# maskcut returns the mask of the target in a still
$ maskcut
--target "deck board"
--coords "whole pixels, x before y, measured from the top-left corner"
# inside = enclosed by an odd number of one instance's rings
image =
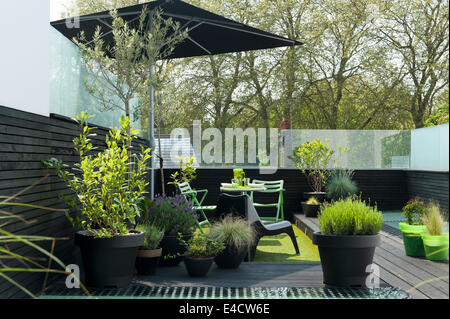
[[[435,262],[420,258],[414,258],[405,255],[402,239],[391,234],[381,231],[381,245],[375,250],[374,263],[380,267],[380,279],[384,282],[394,287],[398,287],[410,293],[413,298],[424,299],[449,299],[449,266],[448,261],[442,262]],[[313,233],[319,230],[317,218],[308,218],[303,215],[297,214],[295,218],[297,226],[311,238]]]

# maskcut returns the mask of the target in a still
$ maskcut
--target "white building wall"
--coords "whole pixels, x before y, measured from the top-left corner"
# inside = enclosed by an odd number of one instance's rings
[[[47,116],[49,115],[49,40],[50,0],[14,0],[10,1],[0,0],[0,105]]]

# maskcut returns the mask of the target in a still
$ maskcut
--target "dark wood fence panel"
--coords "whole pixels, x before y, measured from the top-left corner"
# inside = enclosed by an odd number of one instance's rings
[[[407,171],[407,182],[409,194],[411,198],[417,196],[425,200],[434,200],[438,202],[443,210],[448,214],[449,210],[449,172],[416,171]]]
[[[79,160],[73,148],[73,139],[80,134],[78,125],[69,119],[41,116],[0,106],[0,196],[11,196],[40,181],[37,185],[20,195],[20,201],[24,203],[33,204],[51,208],[66,208],[59,196],[71,194],[64,183],[56,176],[54,171],[47,171],[40,161],[53,157],[60,159],[70,166]],[[19,234],[49,236],[68,239],[56,241],[55,255],[65,263],[80,263],[79,251],[73,244],[73,227],[63,213],[17,206],[7,206],[1,208],[7,211],[18,215],[27,222],[18,220],[2,228],[10,232]],[[44,278],[42,274],[18,273],[11,273],[12,278],[33,292],[39,292]],[[25,296],[23,292],[17,289],[4,279],[0,279],[0,298],[19,298]],[[8,246],[16,252],[31,257],[42,257],[35,249],[23,244],[15,244]],[[99,135],[93,138],[93,144],[101,151],[105,146],[105,139],[108,129],[100,127],[94,131]],[[136,146],[147,145],[147,141],[140,139],[135,142]],[[1,260],[9,266],[20,266],[17,262]],[[50,248],[50,243],[41,243],[41,247]]]
[[[396,210],[401,208],[408,198],[408,192],[406,182],[406,172],[397,170],[359,170],[355,172],[354,179],[357,183],[363,199],[368,201],[372,204],[376,204],[379,209],[384,210]],[[291,169],[279,169],[275,174],[269,175],[260,175],[259,169],[245,169],[246,176],[252,179],[271,180],[284,180],[286,191],[284,197],[284,203],[285,217],[290,220],[293,214],[301,212],[301,203],[304,192],[310,191],[306,180],[299,170]],[[206,205],[214,205],[220,193],[220,182],[230,182],[233,177],[233,173],[231,169],[197,169],[197,179],[192,183],[192,187],[198,189],[209,189]],[[270,194],[258,194],[257,198],[264,202],[272,202],[277,200],[276,195]],[[177,170],[171,169],[166,169],[164,173],[166,184],[170,179],[170,175]],[[265,209],[260,211],[262,216],[266,216],[273,215],[275,210]],[[161,180],[159,172],[156,176],[158,181],[156,191],[161,193]],[[166,188],[166,193],[171,194],[175,192],[174,186],[170,186]]]

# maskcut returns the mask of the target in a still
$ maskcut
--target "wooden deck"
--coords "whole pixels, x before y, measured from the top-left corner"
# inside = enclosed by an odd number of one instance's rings
[[[214,264],[207,277],[199,278],[195,278],[189,277],[182,262],[179,266],[171,267],[159,267],[155,276],[137,276],[134,282],[148,286],[177,287],[232,287],[237,288],[260,287],[324,287],[323,283],[322,271],[320,263],[308,263],[304,262],[292,263],[248,263],[244,262],[238,269],[228,270],[219,268]]]
[[[404,250],[403,242],[401,238],[383,231],[381,231],[381,245],[375,250],[374,263],[380,267],[380,274],[381,280],[391,286],[400,288],[409,293],[413,299],[449,299],[449,261],[441,262],[430,261],[425,259],[406,256]],[[298,213],[295,217],[296,225],[311,238],[313,233],[319,230],[317,218],[308,218]]]

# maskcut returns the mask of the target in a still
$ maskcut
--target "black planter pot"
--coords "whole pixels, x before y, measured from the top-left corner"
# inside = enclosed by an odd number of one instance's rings
[[[162,249],[158,249],[156,250],[138,250],[136,260],[136,267],[138,275],[155,275],[160,259],[162,253]]]
[[[318,216],[319,208],[320,210],[320,205],[318,204],[307,204],[306,202],[302,202],[301,204],[302,206],[303,212],[306,217],[316,218]]]
[[[91,287],[103,288],[112,287],[123,288],[128,286],[131,282],[134,272],[136,255],[138,247],[143,245],[144,241],[144,233],[135,232],[125,236],[117,236],[110,238],[96,238],[86,231],[80,231],[75,234],[75,244],[80,247],[82,257],[84,266],[85,276],[84,282],[86,286]]]
[[[162,255],[160,259],[159,265],[164,267],[171,266],[176,266],[180,264],[184,257],[183,256],[187,248],[181,244],[178,236],[164,236],[160,244],[162,251]],[[188,241],[193,235],[186,235],[182,236],[183,241]],[[173,256],[169,258],[165,256]]]
[[[326,192],[303,192],[304,198],[305,203],[310,197],[315,197],[319,202],[320,203],[324,203],[327,197],[327,196]]]
[[[231,246],[227,245],[225,250],[224,250],[216,256],[214,260],[217,265],[219,268],[234,269],[239,267],[240,265],[244,260],[247,254],[248,249],[246,247],[240,250],[237,249],[233,246]]]
[[[328,285],[348,287],[366,287],[366,280],[369,273],[366,272],[367,266],[373,264],[373,258],[376,246],[380,243],[380,235],[354,236],[327,236],[317,232],[313,234],[313,243],[318,246],[323,271],[324,283]]]
[[[185,257],[184,260],[185,266],[188,273],[191,277],[202,277],[206,276],[209,271],[214,260],[214,257],[208,258],[195,258]]]

